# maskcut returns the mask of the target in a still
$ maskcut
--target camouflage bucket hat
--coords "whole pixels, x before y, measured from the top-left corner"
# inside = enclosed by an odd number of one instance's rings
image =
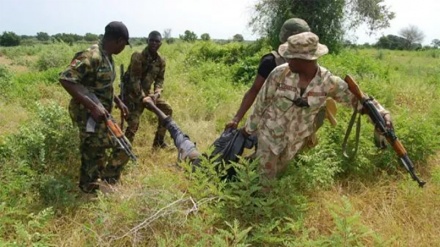
[[[305,32],[310,32],[310,28],[307,23],[307,22],[302,19],[298,18],[293,18],[286,20],[281,28],[279,35],[279,38],[281,43],[285,43],[290,36],[300,33]]]
[[[280,45],[278,49],[278,53],[283,57],[288,59],[294,58],[298,58],[306,60],[315,60],[324,55],[328,53],[328,48],[324,45],[319,43],[319,37],[315,34],[311,32],[305,32],[303,33],[297,34],[289,37],[286,43]]]

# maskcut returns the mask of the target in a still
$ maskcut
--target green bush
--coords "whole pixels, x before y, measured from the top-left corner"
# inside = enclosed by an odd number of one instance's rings
[[[13,86],[12,79],[12,75],[11,73],[6,66],[2,65],[0,65],[0,88],[2,88],[2,90],[0,90],[0,95],[2,95],[3,97],[7,97],[6,96],[12,87]]]
[[[12,173],[24,173],[29,174],[33,178],[31,184],[33,189],[28,191],[39,191],[45,205],[51,205],[64,204],[67,199],[71,203],[74,198],[66,191],[61,193],[61,189],[68,189],[72,187],[72,177],[76,177],[77,169],[70,166],[66,166],[66,161],[73,162],[78,159],[77,150],[78,146],[77,137],[77,132],[72,125],[65,109],[53,102],[46,106],[39,104],[36,106],[38,118],[24,125],[18,133],[7,137],[0,147],[0,157],[5,164],[4,169]],[[17,163],[21,165],[19,170],[15,167]]]
[[[60,45],[53,49],[48,49],[41,53],[36,63],[36,68],[40,71],[44,71],[53,68],[57,68],[66,67],[71,59],[73,58],[73,53],[71,50],[71,48],[66,45]]]

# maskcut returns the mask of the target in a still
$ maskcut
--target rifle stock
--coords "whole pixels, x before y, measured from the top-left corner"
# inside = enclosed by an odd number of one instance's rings
[[[360,89],[358,85],[350,75],[347,75],[344,80],[348,85],[349,89],[356,97],[362,104],[367,113],[370,117],[374,124],[376,129],[378,129],[385,137],[387,141],[392,147],[398,156],[402,164],[405,168],[410,174],[413,180],[417,182],[420,187],[424,186],[426,182],[420,180],[415,173],[413,164],[408,155],[403,145],[400,141],[395,134],[393,129],[387,128],[385,121],[374,105],[371,98],[367,98]]]

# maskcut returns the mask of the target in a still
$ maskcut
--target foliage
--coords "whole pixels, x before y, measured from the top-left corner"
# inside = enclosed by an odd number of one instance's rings
[[[425,36],[423,32],[417,27],[413,25],[409,25],[408,27],[403,28],[399,31],[399,35],[406,39],[407,40],[406,47],[408,49],[409,49],[413,48],[416,43],[421,43],[423,40]]]
[[[243,42],[244,40],[243,35],[239,34],[235,34],[232,39],[233,42]]]
[[[366,23],[373,32],[389,26],[389,21],[394,18],[394,13],[390,12],[387,7],[382,5],[383,0],[370,0],[366,1],[346,0],[295,0],[291,1],[283,0],[260,0],[254,5],[256,13],[250,23],[251,26],[262,35],[269,37],[271,46],[275,49],[279,44],[278,35],[282,25],[288,18],[296,17],[304,19],[309,25],[312,31],[317,34],[320,38],[321,43],[326,44],[329,48],[330,52],[338,52],[341,48],[341,43],[345,32],[347,28],[352,29],[358,26],[362,23]],[[344,21],[350,21],[348,27],[343,26]]]
[[[388,6],[384,5],[385,0],[346,0],[346,11],[345,15],[349,22],[348,28],[350,29],[355,28],[361,24],[361,23],[365,23],[370,31],[370,34],[382,29],[386,28],[390,26],[390,20],[394,19],[395,13],[390,11]]]
[[[179,37],[182,41],[183,40],[187,42],[192,42],[196,41],[198,37],[197,36],[194,32],[187,30],[184,33],[184,35],[179,35]]]
[[[95,34],[90,33],[86,33],[84,36],[84,40],[90,42],[95,42],[99,40],[99,36]]]
[[[44,32],[37,32],[36,36],[37,40],[42,41],[49,41],[50,39],[50,35],[48,33]]]
[[[437,49],[438,48],[440,47],[440,40],[438,39],[433,39],[431,43],[433,47]]]
[[[384,36],[380,37],[378,41],[375,45],[376,47],[384,49],[397,50],[403,50],[407,48],[408,47],[408,43],[409,41],[404,38],[398,36],[392,35],[386,35],[388,36]]]
[[[194,64],[197,65],[201,63],[205,63],[208,61],[225,64],[233,73],[232,78],[234,82],[247,84],[252,82],[254,77],[261,57],[264,51],[263,47],[267,49],[263,39],[251,44],[243,43],[229,43],[222,45],[218,45],[214,43],[206,43],[197,44],[187,58],[188,65]]]
[[[56,46],[52,48],[54,49],[46,50],[41,54],[36,62],[36,67],[38,71],[45,71],[52,68],[61,68],[67,66],[69,62],[72,57],[72,53],[71,48],[64,44],[60,44]]]
[[[55,40],[64,42],[65,43],[72,45],[75,42],[82,40],[84,38],[80,35],[71,33],[58,33],[52,36]]]
[[[64,163],[68,160],[75,161],[76,152],[72,152],[77,146],[75,131],[69,122],[66,111],[57,104],[53,103],[46,106],[37,104],[37,118],[26,124],[21,128],[19,133],[7,137],[0,145],[1,178],[0,185],[2,189],[0,193],[0,201],[5,202],[0,205],[0,211],[2,215],[0,222],[0,241],[4,243],[15,243],[19,245],[34,246],[46,246],[53,242],[52,236],[46,228],[53,218],[55,213],[54,209],[58,210],[66,206],[75,204],[75,196],[69,193],[73,188],[71,169]],[[31,213],[30,208],[34,208]]]
[[[200,40],[207,41],[211,40],[211,38],[209,34],[207,33],[203,33],[200,38],[202,39]]]
[[[0,86],[2,89],[0,92],[0,96],[1,94],[4,98],[6,93],[12,86],[12,74],[8,69],[8,68],[2,65],[0,65]]]
[[[4,46],[8,47],[13,46],[17,46],[19,45],[21,40],[20,37],[13,32],[7,32],[5,31],[0,37],[0,46]]]
[[[290,164],[281,178],[269,182],[260,177],[258,161],[250,162],[245,160],[232,164],[239,175],[232,181],[222,181],[212,161],[202,158],[202,168],[193,172],[186,162],[175,167],[176,153],[171,150],[152,151],[149,147],[156,128],[156,118],[145,111],[138,137],[133,144],[139,159],[138,164],[127,166],[123,174],[123,183],[115,186],[110,194],[99,193],[92,199],[75,189],[80,161],[77,149],[77,131],[71,124],[66,107],[70,98],[63,88],[55,82],[62,66],[38,71],[36,65],[41,56],[51,56],[50,49],[62,54],[69,60],[75,52],[88,46],[57,44],[2,48],[0,53],[16,63],[31,55],[33,59],[27,71],[14,71],[11,67],[0,66],[0,92],[9,104],[17,104],[21,107],[12,108],[0,101],[2,109],[25,109],[28,121],[11,134],[0,136],[0,242],[7,246],[279,246],[439,246],[438,230],[440,226],[438,206],[439,172],[434,163],[438,159],[440,114],[438,78],[440,74],[439,51],[398,51],[351,48],[320,58],[319,63],[337,75],[351,74],[357,80],[363,91],[374,97],[391,111],[396,133],[416,166],[416,172],[430,184],[423,190],[419,189],[396,159],[396,155],[391,149],[377,150],[372,141],[373,126],[363,117],[358,155],[352,161],[342,157],[341,145],[352,109],[338,104],[337,126],[324,125],[318,132],[319,144],[313,149],[304,151]],[[162,45],[161,52],[168,60],[164,96],[174,106],[173,118],[197,145],[200,151],[206,150],[230,118],[249,86],[234,82],[248,82],[254,75],[260,56],[270,51],[265,41],[221,44],[197,41],[193,43],[179,42]],[[114,58],[117,65],[128,63],[132,52],[143,49],[144,45],[127,49]],[[271,188],[270,194],[261,189],[266,186]],[[2,122],[18,119],[7,116]],[[350,137],[349,148],[354,143]]]

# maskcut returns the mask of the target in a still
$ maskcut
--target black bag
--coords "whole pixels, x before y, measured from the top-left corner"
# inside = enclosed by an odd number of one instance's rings
[[[211,154],[209,158],[211,159],[215,158],[213,161],[217,168],[217,171],[220,165],[224,167],[226,165],[239,160],[239,156],[243,154],[244,148],[250,149],[257,146],[257,140],[256,136],[251,136],[247,137],[242,134],[242,132],[236,129],[232,129],[228,128],[213,143],[214,149]],[[222,178],[230,179],[237,174],[233,167],[227,168],[227,174]]]

